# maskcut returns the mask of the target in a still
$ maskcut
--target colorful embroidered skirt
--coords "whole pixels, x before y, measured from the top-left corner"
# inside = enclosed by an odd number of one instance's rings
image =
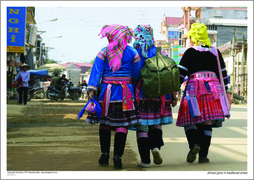
[[[229,117],[230,115],[227,109],[225,101],[226,96],[224,98],[222,87],[219,82],[214,73],[212,73],[213,77],[210,74],[209,79],[206,75],[207,78],[202,77],[198,78],[197,77],[193,77],[189,79],[183,96],[181,100],[176,126],[184,126],[190,124],[194,124],[201,123],[209,125],[212,125],[212,127],[221,127],[222,123],[225,119],[225,117]],[[201,73],[204,74],[206,73]]]
[[[101,116],[100,121],[98,121],[96,114],[89,114],[87,117],[86,122],[91,123],[98,123],[108,125],[114,127],[127,127],[131,125],[134,125],[141,122],[140,116],[137,109],[135,110],[127,111],[123,111],[123,107],[122,102],[117,102],[115,103],[110,103],[107,116]],[[100,104],[102,108],[102,104],[100,102]]]
[[[156,125],[160,124],[163,125],[172,124],[173,122],[171,104],[171,100],[166,100],[165,105],[164,117],[162,114],[161,116],[161,102],[158,98],[158,100],[145,100],[143,105],[143,100],[141,100],[140,99],[138,108],[139,110],[140,115],[142,122],[139,124],[144,125]]]

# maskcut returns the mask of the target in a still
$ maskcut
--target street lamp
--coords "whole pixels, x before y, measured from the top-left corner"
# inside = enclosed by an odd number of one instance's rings
[[[47,42],[48,42],[47,52],[46,61],[48,58],[48,54],[49,44],[49,40],[53,38],[62,38],[62,36],[53,36],[55,37],[50,37]]]
[[[38,23],[39,24],[47,22],[51,22],[59,20],[56,18],[54,19],[53,19],[45,21]]]
[[[53,19],[45,21],[38,23],[38,25],[46,22],[53,22],[59,20],[56,18],[54,19]],[[40,50],[39,61],[41,65],[41,50],[42,44],[40,44]],[[42,33],[46,33],[46,31],[37,31],[39,34],[40,36]],[[47,50],[48,52],[48,49]]]

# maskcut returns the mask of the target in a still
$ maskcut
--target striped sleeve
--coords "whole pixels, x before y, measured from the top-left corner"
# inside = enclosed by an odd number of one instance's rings
[[[178,66],[178,67],[180,74],[180,84],[182,84],[186,75],[187,77],[189,73],[188,74],[189,63],[192,56],[192,50],[194,49],[190,48],[186,50]]]
[[[105,61],[105,49],[107,48],[102,48],[104,49],[100,50],[96,57],[100,58],[101,60]]]
[[[132,78],[137,80],[138,79],[139,79],[141,75],[141,71],[140,70],[142,69],[142,65],[141,61],[142,62],[138,52],[133,48],[133,54],[134,58],[133,65],[132,74]]]
[[[139,54],[137,52],[134,58],[134,63],[136,63],[140,61],[141,60]]]
[[[228,89],[227,84],[228,86],[228,77],[225,64],[224,60],[219,50],[218,51],[218,52],[220,63],[222,74],[222,76],[226,91]]]

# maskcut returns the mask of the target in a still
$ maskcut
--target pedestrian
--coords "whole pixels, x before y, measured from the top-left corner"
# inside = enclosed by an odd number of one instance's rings
[[[183,97],[180,104],[176,126],[183,127],[184,128],[190,151],[189,152],[186,160],[189,164],[194,162],[198,153],[199,156],[198,163],[208,163],[209,159],[207,158],[212,136],[212,127],[221,127],[225,117],[229,118],[229,106],[227,100],[226,93],[228,81],[227,74],[224,61],[220,52],[216,47],[211,46],[207,31],[207,27],[203,24],[193,23],[187,35],[190,39],[190,42],[196,44],[187,50],[186,50],[178,66],[180,71],[180,83],[182,84],[185,76],[188,76],[187,83]]]
[[[136,135],[139,153],[140,155],[141,161],[137,166],[144,167],[150,167],[150,150],[152,151],[153,159],[154,163],[158,165],[163,162],[160,151],[162,146],[164,145],[163,138],[162,125],[172,124],[173,120],[172,117],[171,102],[171,93],[164,96],[153,98],[148,98],[143,96],[143,91],[146,91],[142,87],[142,81],[141,79],[137,86],[136,91],[141,93],[135,95],[136,96],[138,107],[142,121],[136,128]],[[138,52],[141,58],[142,66],[143,67],[146,59],[154,57],[156,54],[156,48],[154,44],[153,29],[150,25],[138,25],[134,31],[134,35],[135,41],[133,46]],[[172,107],[176,106],[177,100],[176,96],[174,91],[172,95],[174,99]],[[162,49],[162,54],[166,55],[165,51]],[[143,98],[145,99],[143,104]]]
[[[87,92],[87,85],[86,80],[83,80],[83,83],[81,84],[82,92],[82,99],[85,99],[85,96]]]
[[[60,77],[59,78],[58,73],[55,73],[54,76],[51,81],[50,86],[55,86],[57,81]]]
[[[83,80],[83,84],[82,82],[81,86],[87,86],[86,80]]]
[[[28,88],[28,82],[30,79],[30,74],[27,70],[31,69],[31,67],[27,64],[24,63],[21,67],[21,70],[17,75],[14,81],[16,82],[20,77],[22,79],[20,85],[18,89],[19,95],[19,105],[22,105],[22,100],[23,94],[24,92],[24,105],[27,105]]]
[[[77,85],[77,87],[81,88],[79,87],[81,87],[80,80]]]
[[[103,37],[107,37],[109,44],[100,51],[97,55],[93,66],[88,84],[88,91],[89,99],[94,98],[95,93],[98,92],[98,100],[102,108],[102,115],[99,121],[95,114],[89,114],[87,117],[86,122],[93,123],[100,123],[99,130],[101,152],[101,156],[98,163],[103,166],[108,165],[110,150],[111,130],[115,131],[113,159],[115,169],[122,169],[122,156],[124,153],[125,146],[128,130],[128,126],[141,122],[138,112],[134,109],[134,97],[132,83],[132,78],[137,80],[140,76],[141,65],[140,58],[136,50],[127,44],[131,41],[134,32],[127,26],[114,24],[112,25],[104,25],[99,35]]]

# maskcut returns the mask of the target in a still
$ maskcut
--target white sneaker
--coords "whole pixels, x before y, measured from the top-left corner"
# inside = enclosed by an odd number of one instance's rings
[[[162,164],[163,160],[161,156],[160,151],[158,148],[154,148],[152,151],[153,156],[154,160],[154,164],[158,164],[156,165]]]
[[[139,162],[137,166],[140,167],[145,168],[149,168],[150,166],[150,164],[146,164],[142,162]]]

